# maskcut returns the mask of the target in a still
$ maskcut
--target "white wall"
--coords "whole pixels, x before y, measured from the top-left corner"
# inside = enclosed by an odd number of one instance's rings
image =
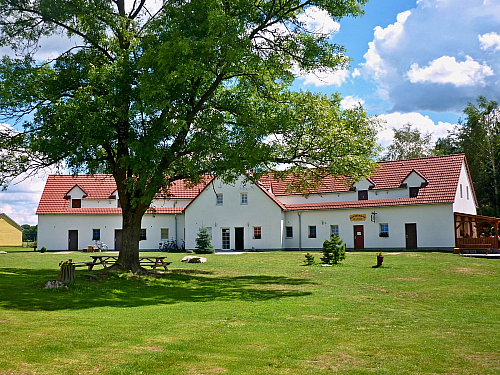
[[[282,249],[282,225],[283,215],[280,207],[258,187],[250,183],[243,184],[241,180],[232,185],[222,184],[218,180],[211,184],[189,205],[185,212],[186,237],[186,249],[195,249],[195,242],[200,226],[210,227],[212,231],[212,244],[215,249],[222,249],[222,228],[230,228],[230,249],[235,249],[235,227],[244,227],[244,249]],[[253,227],[262,227],[262,239],[253,239]],[[241,193],[248,193],[248,204],[244,205],[240,204]],[[216,193],[223,193],[223,205],[216,205]]]
[[[453,248],[455,243],[453,210],[451,204],[437,204],[435,205],[421,205],[334,210],[325,210],[305,211],[301,212],[301,219],[302,249],[318,249],[322,248],[323,241],[330,237],[330,225],[339,225],[339,235],[343,240],[347,248],[354,248],[354,225],[363,225],[364,231],[364,245],[366,249],[404,249],[406,246],[405,223],[417,223],[417,248]],[[284,226],[293,226],[294,238],[284,238],[285,248],[299,248],[299,220],[297,211],[286,212]],[[389,223],[389,238],[379,237],[381,223]],[[366,214],[366,221],[350,221],[350,214]],[[308,228],[311,224],[316,226],[317,238],[308,238]],[[370,221],[370,216],[373,211],[377,212],[374,223]]]
[[[78,230],[78,248],[81,252],[82,249],[95,244],[92,238],[93,229],[100,229],[101,241],[108,245],[109,250],[114,249],[115,229],[122,229],[122,219],[121,215],[38,215],[38,248],[45,247],[49,250],[68,250],[68,230]],[[172,214],[150,215],[148,214],[143,217],[141,228],[146,229],[146,240],[139,242],[140,250],[157,250],[161,239],[161,228],[169,228],[170,238],[175,238],[175,225],[176,215]],[[184,219],[184,215],[177,213],[177,233],[178,245],[180,245],[183,237]]]
[[[455,202],[453,206],[454,212],[466,213],[476,215],[476,209],[475,202],[472,190],[471,185],[465,165],[465,163],[463,163],[460,174],[459,180],[455,197]],[[460,191],[460,186],[462,187]]]

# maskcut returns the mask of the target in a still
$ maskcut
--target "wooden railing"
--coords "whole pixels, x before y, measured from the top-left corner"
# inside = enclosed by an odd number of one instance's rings
[[[471,237],[467,238],[456,238],[456,243],[457,247],[465,247],[462,245],[469,245],[467,244],[477,245],[481,244],[485,245],[489,245],[492,248],[498,248],[498,244],[499,244],[498,238],[492,237],[484,237],[474,238]]]

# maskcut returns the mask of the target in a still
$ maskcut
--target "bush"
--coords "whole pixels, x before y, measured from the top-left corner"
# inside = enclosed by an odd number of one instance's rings
[[[42,247],[40,250],[41,253],[45,253],[47,251],[46,247]]]
[[[341,238],[336,235],[332,235],[329,240],[325,240],[323,244],[323,257],[319,259],[321,260],[323,264],[337,264],[345,259],[345,246]]]
[[[305,258],[304,262],[306,266],[313,265],[315,263],[315,259],[313,255],[309,253],[307,253],[306,255],[305,253]]]
[[[210,235],[207,230],[203,225],[199,230],[196,240],[196,246],[194,252],[197,254],[209,254],[214,253],[214,249],[211,243],[211,239]]]

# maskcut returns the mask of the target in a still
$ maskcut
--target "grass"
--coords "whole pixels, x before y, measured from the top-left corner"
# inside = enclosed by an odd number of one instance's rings
[[[293,252],[252,253],[237,255],[208,255],[206,264],[187,264],[179,262],[184,254],[168,254],[168,260],[173,262],[169,273],[161,276],[140,277],[130,274],[108,274],[100,270],[91,271],[98,279],[87,277],[88,271],[79,267],[75,284],[68,289],[46,290],[41,287],[45,282],[56,278],[59,260],[89,260],[86,253],[61,254],[27,251],[17,248],[1,248],[8,254],[0,254],[0,374],[333,374],[500,374],[500,261],[468,258],[444,253],[415,253],[385,254],[384,266],[374,269],[375,253],[348,253],[342,265],[330,267],[302,266],[305,253]]]

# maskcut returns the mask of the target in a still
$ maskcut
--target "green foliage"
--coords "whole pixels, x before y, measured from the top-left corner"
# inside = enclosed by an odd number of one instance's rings
[[[208,232],[206,227],[203,226],[199,228],[199,231],[197,235],[196,242],[195,253],[200,254],[209,254],[214,253],[214,249],[211,243],[211,237],[209,233]]]
[[[342,240],[339,236],[335,235],[331,235],[330,239],[324,241],[322,250],[323,252],[323,257],[320,258],[323,264],[337,264],[345,259],[346,255],[345,246]]]
[[[445,153],[454,153],[461,152],[465,153],[479,206],[477,214],[495,217],[500,216],[500,192],[499,188],[500,180],[500,108],[497,102],[481,96],[477,98],[475,105],[469,102],[463,112],[467,116],[460,121],[458,126],[442,141],[435,146]]]
[[[393,128],[394,134],[394,140],[392,144],[388,146],[382,160],[393,160],[410,159],[431,156],[435,153],[434,152],[431,142],[432,135],[430,133],[422,134],[418,128],[412,128],[412,123],[407,123],[400,129]]]
[[[41,248],[40,251],[42,253],[43,253],[47,252],[47,248],[45,246]]]
[[[347,67],[349,60],[342,46],[331,43],[330,36],[308,30],[301,20],[306,8],[316,5],[335,19],[362,14],[366,0],[233,1],[213,0],[165,1],[158,12],[148,8],[149,2],[97,1],[64,2],[53,0],[26,2],[21,7],[18,0],[0,0],[0,47],[9,46],[17,52],[17,58],[4,57],[0,63],[0,116],[25,120],[24,132],[0,131],[0,185],[5,185],[22,172],[32,173],[46,166],[61,165],[73,172],[109,172],[115,177],[124,220],[122,251],[130,255],[119,258],[125,268],[138,266],[139,222],[159,190],[167,194],[173,182],[182,179],[197,183],[208,174],[215,174],[228,183],[243,175],[255,178],[284,163],[292,165],[291,172],[299,176],[297,188],[302,189],[327,174],[350,176],[354,179],[371,173],[377,152],[376,139],[378,120],[369,117],[361,107],[343,110],[340,105],[341,97],[291,91],[296,68],[303,72],[334,70]],[[40,43],[40,36],[57,35],[78,36],[76,45],[48,62],[34,58],[32,47]]]
[[[309,253],[306,253],[304,262],[306,266],[309,266],[314,264],[315,263],[315,259],[313,255]]]
[[[37,240],[37,225],[32,226],[28,224],[24,224],[20,226],[23,228],[22,237],[22,241],[25,242],[33,242]]]

